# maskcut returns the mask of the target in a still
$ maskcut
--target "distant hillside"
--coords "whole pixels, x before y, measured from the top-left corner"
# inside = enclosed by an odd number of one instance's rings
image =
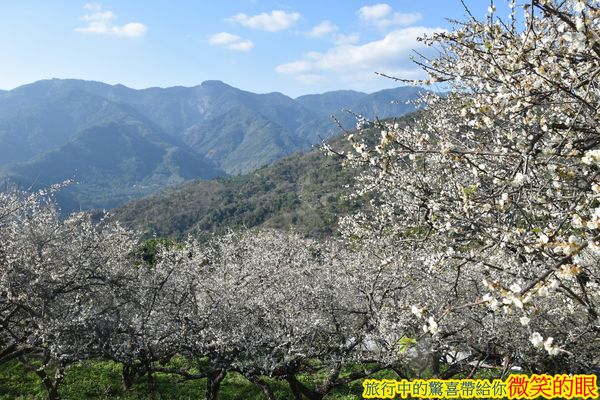
[[[414,110],[414,106],[405,104],[405,99],[415,99],[421,90],[409,86],[370,94],[351,91],[341,91],[291,98],[279,93],[256,94],[238,89],[219,81],[207,81],[195,87],[150,88],[141,90],[89,81],[52,79],[37,82],[8,91],[0,92],[0,184],[10,182],[29,187],[37,187],[72,179],[79,182],[63,194],[60,204],[65,212],[81,209],[113,207],[184,181],[247,173],[296,152],[309,149],[311,145],[339,133],[340,129],[332,119],[332,114],[348,128],[355,125],[354,117],[342,109],[350,109],[370,117],[399,116]]]
[[[114,218],[126,225],[140,230],[148,237],[153,235],[181,238],[190,233],[202,237],[215,233],[222,233],[228,229],[249,228],[258,225],[287,229],[293,226],[304,233],[316,236],[332,235],[335,230],[335,215],[354,206],[341,198],[341,188],[352,181],[349,171],[343,170],[337,160],[324,156],[318,149],[307,153],[299,153],[247,174],[233,177],[220,178],[215,180],[191,182],[155,195],[133,201],[113,211]]]
[[[368,96],[368,94],[361,92],[349,90],[342,90],[340,91],[334,91],[321,94],[313,94],[301,96],[295,99],[301,104],[312,111],[322,114],[333,114],[338,112],[344,108],[361,100]]]
[[[339,120],[353,122],[354,118],[351,114],[345,113],[344,110],[348,110],[361,115],[368,119],[396,117],[415,110],[413,104],[407,104],[408,101],[415,100],[424,90],[417,87],[400,87],[398,88],[388,89],[370,94],[349,90],[334,91],[321,94],[307,95],[301,96],[296,99],[300,104],[313,111],[326,116],[334,115]]]
[[[355,113],[370,120],[397,117],[416,111],[415,105],[409,102],[424,93],[423,89],[415,87],[400,87],[398,88],[384,90],[370,94],[352,91],[337,91],[316,95],[308,95],[297,98],[300,103],[320,113],[321,117],[309,122],[298,129],[297,134],[312,143],[316,143],[333,135],[339,133],[340,129],[333,122],[333,117],[346,129],[354,129],[356,122]]]
[[[319,237],[333,235],[337,232],[337,218],[361,206],[358,202],[346,200],[344,196],[348,191],[345,186],[353,184],[354,171],[342,168],[339,158],[325,155],[319,148],[308,152],[295,154],[252,172],[241,176],[219,178],[214,180],[190,182],[154,195],[131,202],[113,211],[113,217],[125,225],[140,230],[148,237],[154,236],[181,238],[188,234],[204,237],[231,229],[248,228],[259,226],[296,230],[308,236]],[[330,142],[333,147],[342,151],[348,151],[349,146],[344,137],[337,137]],[[412,117],[408,116],[398,120],[402,123],[409,123]]]
[[[224,175],[223,171],[217,168],[209,161],[184,146],[179,145],[170,137],[137,120],[129,120],[109,123],[83,130],[64,145],[25,162],[13,164],[0,170],[0,177],[22,186],[35,188],[47,186],[70,178],[75,182],[60,193],[59,199],[62,207],[67,210],[90,209],[110,209],[132,199],[153,193],[167,186],[202,177],[208,179]]]
[[[298,137],[286,127],[258,114],[253,113],[243,108],[231,110],[218,118],[213,119],[191,127],[185,131],[183,139],[190,147],[196,150],[199,154],[203,154],[230,174],[244,173],[269,164],[285,156],[310,146],[310,141]]]

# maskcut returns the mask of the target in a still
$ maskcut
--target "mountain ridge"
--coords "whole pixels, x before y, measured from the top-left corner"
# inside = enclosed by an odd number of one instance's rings
[[[257,227],[293,230],[302,235],[312,237],[326,237],[338,234],[337,220],[342,217],[368,204],[368,199],[349,197],[347,187],[351,186],[357,173],[356,169],[343,167],[341,158],[328,154],[321,148],[314,148],[308,151],[295,153],[244,175],[220,177],[209,181],[191,181],[127,203],[111,212],[109,217],[141,233],[145,238],[166,237],[179,240],[191,235],[202,240],[208,239],[214,234],[221,234],[231,230]],[[344,133],[328,140],[327,144],[341,153],[353,151]],[[369,141],[378,134],[376,125],[361,131],[351,130],[356,140]],[[412,124],[417,114],[410,114],[393,120],[403,126]]]
[[[294,99],[279,92],[257,94],[236,88],[218,80],[206,81],[191,87],[178,86],[163,88],[132,89],[120,84],[112,85],[96,81],[85,81],[74,79],[50,79],[36,82],[0,93],[0,158],[0,182],[10,182],[29,187],[59,182],[76,177],[81,184],[67,192],[74,198],[63,201],[63,209],[70,211],[75,203],[80,208],[111,208],[129,200],[189,179],[209,179],[217,176],[244,174],[311,146],[340,132],[331,115],[348,128],[354,125],[354,117],[342,109],[354,109],[368,118],[398,116],[414,110],[415,106],[404,104],[404,100],[416,98],[423,89],[403,87],[370,94],[345,90],[302,96]],[[130,174],[126,167],[112,168],[116,165],[130,165],[134,172]],[[137,132],[131,131],[131,123],[142,128]],[[113,161],[111,165],[101,162],[102,156]],[[133,189],[141,187],[152,187],[151,192]],[[94,201],[93,194],[101,193],[102,200]],[[120,157],[112,157],[111,152],[116,152]],[[129,144],[137,143],[139,150]],[[402,101],[394,104],[394,97]],[[123,178],[132,175],[138,179]]]

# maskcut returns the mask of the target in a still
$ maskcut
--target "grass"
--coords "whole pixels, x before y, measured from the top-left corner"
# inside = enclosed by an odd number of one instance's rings
[[[155,385],[150,385],[146,377],[142,379],[129,390],[123,390],[121,379],[121,365],[110,361],[88,361],[69,366],[60,387],[62,398],[66,400],[106,399],[131,400],[154,399],[203,399],[204,395],[206,380],[182,381],[171,375],[155,373]],[[46,392],[35,374],[24,369],[21,364],[15,362],[0,366],[0,400],[46,400]],[[266,398],[258,388],[238,373],[229,373],[222,383],[218,398],[224,400],[242,399],[247,400],[262,400]],[[325,399],[332,400],[342,400],[361,399],[362,381],[358,380],[329,394]],[[293,400],[293,396],[286,382],[277,380],[268,380],[277,399],[288,399]],[[309,384],[318,382],[323,377],[325,372],[321,371],[313,374],[305,374],[298,377],[302,381]],[[388,372],[379,377],[387,376],[393,378]]]
[[[183,400],[204,398],[206,380],[182,380],[172,375],[159,373],[154,374],[154,384],[150,383],[146,377],[142,378],[129,390],[125,390],[122,385],[120,364],[110,361],[95,360],[78,363],[70,366],[60,387],[61,397],[66,400],[106,399],[129,400],[145,400],[164,399]],[[0,400],[45,400],[47,395],[39,379],[34,373],[26,371],[20,363],[12,362],[0,366]],[[221,384],[219,395],[220,400],[262,400],[267,399],[258,388],[238,373],[229,373]],[[362,398],[362,378],[345,386],[337,388],[324,398],[328,400],[353,400]],[[298,379],[310,387],[323,381],[328,371],[315,361],[314,372],[299,374]],[[286,381],[271,379],[266,379],[277,399],[288,400],[294,399]],[[381,371],[370,376],[371,379],[399,379],[393,371]],[[489,371],[480,371],[475,378],[482,379],[492,379],[496,377],[494,373]],[[362,368],[356,365],[345,368],[342,377]]]

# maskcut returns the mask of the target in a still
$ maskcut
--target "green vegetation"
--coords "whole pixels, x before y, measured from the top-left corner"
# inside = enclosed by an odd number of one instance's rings
[[[352,173],[344,169],[335,158],[324,155],[320,149],[306,153],[297,154],[248,174],[209,181],[196,181],[157,195],[134,201],[115,211],[115,218],[127,225],[143,230],[148,236],[153,235],[179,238],[191,232],[204,238],[213,233],[222,233],[229,229],[248,228],[260,226],[284,229],[292,228],[309,236],[320,237],[334,234],[337,217],[348,213],[358,206],[356,202],[345,199],[342,195],[344,186],[352,183]],[[341,147],[341,139],[336,142]]]
[[[180,239],[190,234],[202,239],[231,230],[259,227],[293,230],[309,237],[320,238],[337,234],[337,222],[340,217],[347,215],[361,207],[360,201],[348,199],[346,186],[352,184],[358,170],[343,168],[340,157],[326,155],[320,147],[304,153],[298,153],[244,175],[218,178],[214,180],[189,182],[148,197],[133,201],[113,211],[114,217],[125,225],[142,231],[147,239],[156,236]],[[329,144],[337,151],[346,152],[351,148],[343,135],[330,140]],[[375,137],[368,128],[359,135],[355,132],[354,136],[359,140]],[[414,118],[414,113],[395,120],[401,124],[408,123]]]
[[[206,387],[206,379],[185,380],[175,375],[155,372],[150,380],[147,376],[139,378],[130,389],[124,389],[122,378],[122,364],[110,361],[91,360],[71,365],[66,371],[64,380],[60,387],[60,394],[64,400],[105,399],[128,400],[173,399],[182,400],[203,398]],[[0,366],[0,400],[43,400],[47,398],[47,393],[34,372],[25,370],[21,363],[11,362]],[[266,399],[260,388],[249,381],[241,374],[230,371],[220,385],[219,400],[262,400]],[[358,379],[343,386],[337,387],[325,396],[325,400],[352,400],[361,398],[363,379]],[[329,371],[315,361],[313,369],[297,376],[301,382],[313,387],[323,381]],[[294,398],[287,381],[263,377],[264,382],[268,384],[277,399],[290,400]],[[369,375],[368,379],[401,379],[397,373],[392,370],[383,370]],[[483,369],[477,372],[472,378],[479,379],[495,379],[499,377],[497,371]],[[351,365],[345,368],[340,378],[348,377],[351,373],[360,371],[364,367],[371,368],[372,366]],[[423,380],[431,376],[431,370],[423,371]],[[452,379],[466,378],[466,374],[459,374]],[[447,366],[442,364],[440,371],[444,372]],[[180,360],[173,360],[175,364],[186,361]]]
[[[146,377],[142,378],[128,391],[123,388],[121,374],[121,365],[110,361],[90,361],[76,364],[67,369],[60,391],[63,398],[67,400],[102,399],[138,400],[145,399],[199,399],[203,397],[206,383],[205,379],[185,381],[171,375],[159,373],[153,375],[153,382]],[[26,371],[21,364],[15,362],[3,365],[0,369],[0,400],[31,399],[47,399],[47,393],[34,373]],[[222,383],[218,398],[225,400],[243,399],[252,400],[266,399],[260,389],[238,373],[229,373]],[[362,391],[362,380],[357,380],[344,387],[335,390],[325,398],[332,400],[347,400],[360,398]],[[277,399],[294,399],[286,381],[267,380]],[[310,384],[318,382],[326,372],[321,370],[300,376],[301,381]],[[384,371],[372,377],[393,379],[398,377],[392,372]]]

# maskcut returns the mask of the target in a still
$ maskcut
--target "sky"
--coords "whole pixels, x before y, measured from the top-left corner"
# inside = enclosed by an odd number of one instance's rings
[[[176,0],[111,0],[92,2],[69,0],[0,0],[0,89],[6,90],[42,79],[67,78],[94,80],[136,88],[180,86],[195,86],[206,80],[220,80],[235,87],[259,93],[278,91],[290,96],[344,89],[360,90],[368,93],[399,85],[394,81],[378,76],[375,72],[411,79],[422,77],[422,73],[409,59],[414,50],[428,54],[432,51],[416,40],[420,36],[452,28],[446,18],[465,20],[465,12],[459,0],[399,0],[395,1],[313,0]],[[485,0],[466,0],[467,5],[476,16],[484,16],[490,3]]]

